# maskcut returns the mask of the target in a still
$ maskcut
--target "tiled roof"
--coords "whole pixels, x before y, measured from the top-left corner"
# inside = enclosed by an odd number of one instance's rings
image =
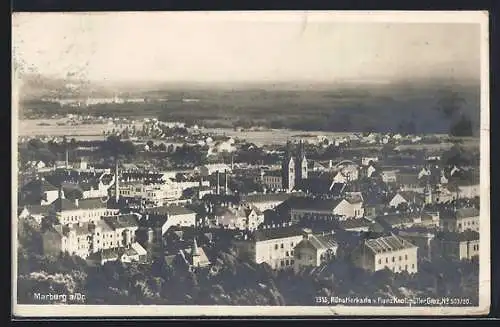
[[[291,237],[296,236],[302,236],[302,231],[299,227],[293,226],[289,226],[287,227],[276,228],[268,229],[260,229],[254,232],[253,237],[256,241],[264,241],[274,239],[278,239]]]
[[[97,198],[90,198],[86,199],[80,199],[78,205],[78,209],[88,210],[91,209],[101,209],[106,208],[106,204],[101,201],[101,199]]]
[[[23,191],[29,191],[33,192],[33,191],[45,193],[44,192],[52,191],[56,191],[59,189],[58,188],[44,179],[38,179],[31,181],[25,185],[24,184]]]
[[[335,248],[338,246],[334,239],[334,236],[330,234],[331,235],[311,235],[309,239],[304,241],[308,241],[317,249],[330,249]]]
[[[56,211],[57,212],[75,210],[77,210],[75,203],[67,199],[63,198],[59,198],[55,200],[50,204],[52,210]]]
[[[406,213],[397,213],[380,216],[375,219],[380,222],[390,226],[402,224],[410,223],[414,222],[414,219],[421,218],[420,215],[421,216],[419,212],[410,212]]]
[[[328,211],[332,211],[338,206],[342,199],[317,199],[302,197],[294,198],[294,201],[291,201],[290,205],[292,209],[303,210],[309,210],[307,209],[313,210]]]
[[[342,229],[346,230],[356,228],[365,227],[369,227],[371,224],[371,222],[365,219],[349,219],[341,221],[338,222],[338,226]]]
[[[162,215],[174,215],[172,216],[179,215],[192,214],[196,212],[182,206],[174,205],[170,205],[172,206],[164,206],[158,207],[148,208],[144,211],[149,214]]]
[[[259,194],[254,194],[244,195],[240,198],[244,201],[252,203],[271,202],[279,202],[284,201],[295,195],[296,194],[286,193],[267,193],[269,194],[257,193]]]
[[[480,233],[476,231],[468,230],[461,233],[448,232],[444,232],[440,233],[435,237],[438,239],[444,241],[453,241],[460,242],[475,241],[479,240],[480,236]]]
[[[403,238],[395,235],[390,236],[367,240],[365,242],[366,247],[374,253],[390,252],[410,248],[414,248],[415,246]]]
[[[136,227],[138,226],[138,217],[134,214],[125,214],[127,215],[123,215],[113,216],[103,217],[103,220],[114,230],[121,228],[125,228]]]
[[[442,217],[445,219],[459,219],[464,218],[475,217],[479,216],[479,210],[475,208],[460,208],[455,211],[451,210],[447,210],[442,213]]]

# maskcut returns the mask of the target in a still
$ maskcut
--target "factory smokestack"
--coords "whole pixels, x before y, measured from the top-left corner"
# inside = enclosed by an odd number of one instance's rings
[[[216,175],[217,177],[216,192],[217,195],[220,195],[220,174],[219,170],[217,170]]]
[[[224,188],[224,192],[227,196],[228,192],[228,175],[227,168],[224,172],[225,184]]]
[[[118,162],[118,158],[115,158],[115,200],[117,204],[119,200],[119,181]]]

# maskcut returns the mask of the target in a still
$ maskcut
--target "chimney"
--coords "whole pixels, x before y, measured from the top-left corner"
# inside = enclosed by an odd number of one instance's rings
[[[75,198],[74,202],[76,207],[79,207],[79,199],[77,198]]]
[[[216,175],[217,177],[216,192],[217,195],[220,195],[220,173],[217,169]]]
[[[118,158],[115,158],[115,202],[118,203],[119,199],[119,175],[118,168]]]
[[[225,169],[224,174],[225,178],[225,182],[224,193],[227,194],[228,194],[228,174],[227,169]]]
[[[69,158],[68,145],[66,142],[65,157],[65,162],[66,168],[69,168]]]
[[[59,188],[59,193],[58,195],[59,199],[64,199],[64,194],[62,182]]]

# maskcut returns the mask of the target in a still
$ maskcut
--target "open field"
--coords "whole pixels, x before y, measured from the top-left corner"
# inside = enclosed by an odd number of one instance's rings
[[[48,136],[60,137],[65,136],[77,139],[93,140],[104,139],[104,132],[109,131],[119,126],[113,125],[94,123],[96,124],[64,125],[57,125],[57,123],[61,123],[66,121],[66,119],[30,119],[28,120],[24,119],[18,121],[18,128],[17,132],[19,137]],[[49,124],[47,125],[39,125],[41,124]]]

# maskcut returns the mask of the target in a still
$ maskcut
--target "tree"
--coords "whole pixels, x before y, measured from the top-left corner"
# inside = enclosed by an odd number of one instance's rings
[[[168,149],[167,148],[165,144],[166,143],[160,143],[158,147],[158,150],[162,152],[164,152]]]

